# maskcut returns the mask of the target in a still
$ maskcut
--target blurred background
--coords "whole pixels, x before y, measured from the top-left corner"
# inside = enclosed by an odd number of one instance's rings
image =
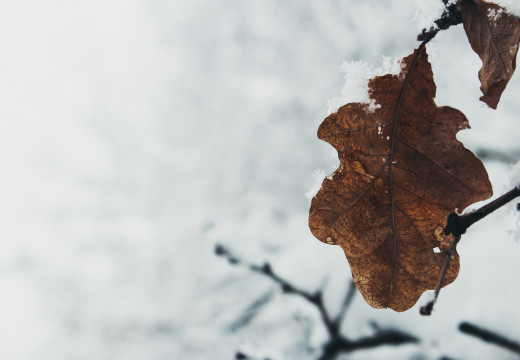
[[[329,337],[317,308],[298,295],[285,294],[273,280],[214,254],[218,243],[243,262],[260,265],[268,261],[275,273],[310,294],[322,289],[326,308],[333,314],[338,312],[352,276],[341,248],[322,244],[311,235],[307,223],[309,204],[324,175],[332,173],[339,163],[333,148],[315,137],[319,123],[361,87],[359,79],[345,82],[345,68],[348,81],[382,66],[385,57],[399,59],[417,48],[416,35],[442,13],[442,1],[266,0],[117,0],[65,1],[5,0],[0,3],[0,357],[4,359],[237,359],[317,359]],[[520,316],[518,309],[520,270],[517,218],[513,203],[472,227],[460,243],[461,270],[457,281],[443,290],[432,317],[420,317],[418,309],[431,295],[427,294],[406,313],[372,309],[356,294],[340,329],[352,341],[375,333],[381,329],[400,329],[420,341],[400,346],[380,346],[341,355],[350,359],[511,359],[515,354],[459,332],[459,322],[468,321],[520,340]],[[497,196],[511,188],[511,175],[520,150],[518,121],[520,81],[516,73],[495,112],[478,101],[480,58],[471,50],[461,25],[440,34],[427,46],[438,87],[436,104],[454,106],[466,114],[473,129],[461,132],[457,138],[482,157]],[[514,1],[500,1],[519,12]]]

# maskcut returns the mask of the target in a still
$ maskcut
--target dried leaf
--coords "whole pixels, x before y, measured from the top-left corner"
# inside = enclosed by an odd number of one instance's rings
[[[480,0],[461,0],[458,5],[461,13],[465,31],[472,48],[479,56],[483,63],[482,67],[479,72],[479,77],[483,96],[479,99],[495,110],[502,94],[516,68],[516,59],[520,38],[520,22],[514,15],[507,13],[505,9],[498,5]]]
[[[402,60],[402,71],[400,75],[386,75],[372,79],[369,83],[370,94],[379,106],[375,110],[366,104],[354,103],[347,104],[325,119],[318,131],[318,137],[334,146],[338,152],[341,166],[330,176],[324,180],[321,189],[312,201],[309,220],[311,231],[319,240],[342,247],[350,264],[355,283],[367,302],[375,308],[390,308],[401,312],[413,306],[424,291],[435,287],[450,241],[443,231],[447,216],[454,211],[491,196],[491,186],[482,163],[455,138],[460,129],[469,128],[467,118],[459,111],[449,107],[437,107],[434,100],[436,89],[424,45],[417,50]],[[444,285],[452,282],[458,274],[459,264],[457,253],[451,263]],[[440,253],[434,251],[438,246]]]

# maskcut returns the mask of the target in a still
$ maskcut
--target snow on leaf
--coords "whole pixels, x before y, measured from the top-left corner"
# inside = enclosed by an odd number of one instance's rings
[[[402,61],[403,69],[401,74],[374,77],[369,83],[370,95],[381,107],[370,113],[362,103],[350,103],[341,107],[336,113],[329,115],[319,127],[318,137],[330,143],[338,152],[340,165],[333,176],[333,180],[325,179],[319,192],[312,200],[309,219],[310,229],[317,238],[325,243],[341,245],[350,265],[355,283],[367,302],[374,307],[404,311],[413,306],[424,291],[435,288],[450,240],[443,234],[447,216],[457,208],[463,209],[474,202],[488,198],[492,192],[487,174],[481,162],[455,138],[459,129],[469,127],[466,117],[458,110],[448,107],[437,107],[434,101],[436,89],[431,68],[423,45]],[[459,261],[456,253],[448,271],[444,285],[453,281],[458,273]]]
[[[338,108],[346,102],[356,102],[363,103],[367,106],[369,111],[373,112],[381,106],[369,97],[368,88],[368,80],[372,77],[389,73],[392,74],[399,74],[401,71],[401,65],[398,59],[393,59],[383,56],[383,64],[379,67],[374,69],[364,62],[360,61],[352,61],[348,62],[344,61],[341,68],[345,75],[345,83],[340,97],[336,97],[328,101],[328,114],[336,112]]]

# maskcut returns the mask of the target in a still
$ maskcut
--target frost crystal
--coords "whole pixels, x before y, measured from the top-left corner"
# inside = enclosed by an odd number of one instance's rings
[[[505,11],[512,14],[516,16],[520,16],[520,2],[517,0],[494,0],[492,2],[505,8]]]
[[[503,15],[501,14],[505,11],[502,9],[498,9],[498,11],[495,10],[490,8],[487,15],[490,20],[494,22],[495,22]]]

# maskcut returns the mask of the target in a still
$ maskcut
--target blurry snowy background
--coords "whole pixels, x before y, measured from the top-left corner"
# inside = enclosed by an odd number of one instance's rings
[[[314,359],[327,335],[314,308],[299,297],[284,294],[272,281],[214,255],[215,244],[222,244],[247,261],[259,264],[269,261],[277,273],[310,292],[323,287],[328,308],[337,311],[351,274],[341,249],[322,244],[309,233],[307,220],[310,197],[320,174],[330,174],[339,164],[331,146],[315,138],[317,129],[332,105],[357,95],[359,76],[383,65],[384,57],[399,58],[413,52],[419,30],[441,14],[442,1],[268,0],[90,0],[6,0],[0,2],[0,338],[0,359],[232,359],[237,351],[273,359]],[[464,319],[520,339],[519,311],[520,245],[515,239],[516,218],[512,207],[502,209],[471,229],[460,244],[461,270],[457,281],[443,290],[432,318],[420,317],[417,306],[405,313],[372,309],[357,295],[341,330],[352,339],[372,333],[370,322],[407,331],[421,339],[419,344],[359,351],[348,356],[354,359],[436,359],[446,356],[456,359],[510,359],[513,354],[460,333],[456,327]],[[436,103],[457,107],[468,116],[472,127],[458,136],[473,151],[484,149],[510,154],[519,149],[520,77],[516,73],[495,112],[478,101],[480,60],[471,50],[460,25],[439,35],[428,47],[438,88]],[[511,163],[491,159],[485,162],[497,196],[510,186]],[[351,85],[341,70],[343,61],[350,74]],[[499,2],[517,7],[515,1]]]

